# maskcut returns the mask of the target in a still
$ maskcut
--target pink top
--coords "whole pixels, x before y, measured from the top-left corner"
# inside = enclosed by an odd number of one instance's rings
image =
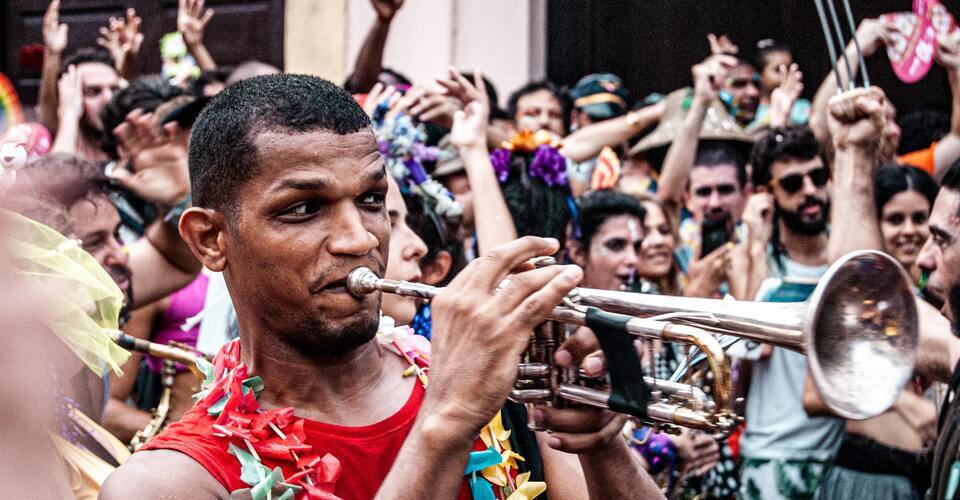
[[[165,345],[172,341],[183,343],[192,347],[196,347],[200,326],[198,321],[192,328],[185,331],[181,328],[187,320],[197,315],[203,310],[209,279],[205,274],[201,273],[197,278],[185,287],[170,295],[170,305],[165,311],[152,337],[151,342]],[[161,359],[151,356],[146,356],[146,361],[151,371],[158,373],[162,371],[163,363]],[[177,363],[177,370],[182,371],[186,369],[183,365]]]

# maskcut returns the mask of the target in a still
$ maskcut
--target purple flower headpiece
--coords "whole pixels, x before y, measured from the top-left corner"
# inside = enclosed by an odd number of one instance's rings
[[[562,186],[567,185],[567,167],[566,158],[561,155],[558,149],[546,144],[541,144],[534,150],[533,157],[528,168],[528,176],[541,178],[549,187]],[[511,162],[511,152],[505,148],[498,148],[491,153],[490,160],[499,182],[504,183],[508,179]]]

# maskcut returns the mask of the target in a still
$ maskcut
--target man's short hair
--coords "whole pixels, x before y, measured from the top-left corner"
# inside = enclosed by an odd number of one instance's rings
[[[189,148],[189,171],[193,203],[197,206],[216,209],[231,216],[236,207],[237,195],[242,185],[256,175],[258,158],[254,140],[258,134],[268,131],[296,134],[322,130],[344,136],[370,128],[370,119],[345,90],[326,80],[306,75],[276,74],[245,79],[227,88],[210,101],[198,118],[193,128]]]
[[[112,190],[112,183],[98,163],[69,154],[59,153],[33,160],[18,173],[14,194],[18,196],[37,196],[53,200],[68,208],[82,200],[88,200],[98,195],[108,195]]]
[[[72,65],[76,66],[87,63],[99,63],[107,65],[111,68],[115,68],[115,63],[109,52],[104,49],[91,47],[82,47],[63,60],[60,70],[60,76]]]
[[[746,168],[746,159],[743,153],[736,147],[726,141],[701,141],[698,147],[693,167],[705,167],[734,166],[736,170],[737,181],[741,190],[745,188],[747,179]]]
[[[140,109],[147,113],[153,112],[162,104],[176,97],[187,94],[185,90],[180,87],[170,83],[159,75],[148,75],[136,79],[127,87],[116,92],[111,99],[100,112],[100,116],[103,126],[103,139],[101,145],[102,149],[116,159],[117,140],[113,133],[113,129],[123,123],[127,115],[135,109]]]
[[[752,169],[752,182],[754,186],[766,186],[772,179],[771,167],[774,162],[789,159],[804,161],[820,157],[825,167],[830,168],[825,153],[809,127],[805,126],[792,126],[787,127],[773,128],[758,138],[751,152],[750,162]]]
[[[508,113],[511,119],[515,118],[518,110],[518,101],[525,96],[542,90],[546,90],[553,94],[561,105],[564,113],[564,120],[566,124],[566,117],[569,106],[565,94],[556,85],[548,81],[544,80],[542,81],[536,81],[528,83],[511,94],[508,101]]]
[[[636,198],[623,192],[612,190],[589,191],[578,199],[579,223],[580,234],[576,235],[579,242],[585,246],[590,245],[594,237],[600,228],[609,218],[624,215],[631,215],[639,219],[642,225],[647,212]]]

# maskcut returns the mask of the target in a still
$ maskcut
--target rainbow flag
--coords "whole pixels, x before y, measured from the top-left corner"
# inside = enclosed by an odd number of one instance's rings
[[[12,82],[5,74],[0,73],[0,133],[16,125],[24,122],[24,117],[21,103]]]

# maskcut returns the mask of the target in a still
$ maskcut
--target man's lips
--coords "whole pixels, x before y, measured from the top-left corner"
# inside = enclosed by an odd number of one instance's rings
[[[315,294],[324,293],[348,293],[347,286],[347,280],[345,276],[344,278],[333,281],[326,284],[318,288],[311,290],[311,293]]]

